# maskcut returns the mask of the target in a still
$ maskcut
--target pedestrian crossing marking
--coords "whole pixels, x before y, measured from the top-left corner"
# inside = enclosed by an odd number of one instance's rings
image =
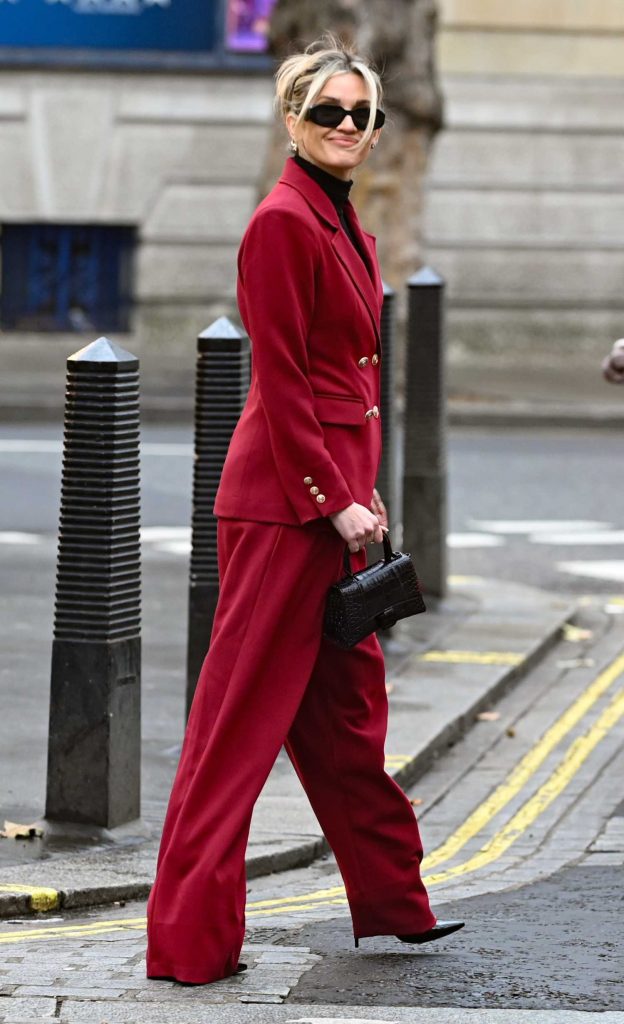
[[[556,566],[559,571],[572,575],[597,579],[620,582],[624,582],[624,560],[614,560],[608,561],[580,561],[558,562]]]
[[[18,545],[37,545],[41,543],[43,538],[38,534],[19,531],[0,531],[0,543]]]
[[[540,533],[566,533],[582,532],[613,529],[613,524],[608,522],[585,520],[468,520],[469,529],[490,533],[508,535],[534,535]]]

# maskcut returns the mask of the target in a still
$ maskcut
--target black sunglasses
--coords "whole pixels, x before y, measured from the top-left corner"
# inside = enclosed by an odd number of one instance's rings
[[[322,127],[337,128],[348,114],[350,115],[356,128],[363,132],[367,127],[371,109],[367,106],[358,107],[348,110],[338,105],[332,104],[319,104],[309,108],[305,118]],[[378,129],[382,127],[385,121],[385,112],[378,107],[375,118],[374,129]]]

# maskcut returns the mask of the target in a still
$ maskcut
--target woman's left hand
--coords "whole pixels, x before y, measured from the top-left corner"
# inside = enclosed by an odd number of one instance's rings
[[[388,520],[387,511],[379,493],[376,488],[373,491],[373,496],[370,509],[377,517],[382,528],[388,530]]]

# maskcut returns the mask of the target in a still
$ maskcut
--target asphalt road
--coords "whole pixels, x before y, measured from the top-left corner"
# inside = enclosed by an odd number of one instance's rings
[[[351,938],[350,921],[315,924],[285,935],[279,941],[287,946],[306,946],[322,960],[303,976],[287,1001],[306,1004],[337,1005],[362,1002],[370,1006],[475,1007],[518,1009],[560,1009],[590,1011],[621,1010],[624,1005],[624,896],[622,892],[622,867],[574,867],[516,890],[480,896],[438,906],[435,911],[444,919],[466,918],[467,928],[452,938],[421,948],[402,945],[392,938],[363,939],[357,955],[349,949]]]
[[[250,919],[248,975],[202,990],[182,989],[144,980],[144,906],[97,910],[44,923],[31,919],[3,924],[0,939],[6,946],[0,981],[0,1021],[54,1018],[64,1022],[236,1022],[252,1024],[330,1021],[348,1024],[469,1024],[624,1024],[623,910],[624,818],[621,783],[624,767],[620,710],[611,729],[601,731],[600,720],[623,694],[607,693],[514,796],[504,814],[487,822],[448,866],[448,880],[434,889],[438,916],[464,916],[467,929],[443,942],[416,951],[389,938],[366,940],[355,951],[344,901],[320,895],[340,883],[332,860],[250,883],[249,901],[279,903],[279,911]],[[479,724],[419,781],[412,797],[424,801],[423,828],[429,852],[463,824],[519,760],[622,647],[621,631],[624,585],[624,494],[621,486],[622,436],[606,433],[453,430],[449,440],[450,573],[502,577],[562,591],[597,595],[579,623],[585,641],[563,640],[531,676],[497,705],[499,720]],[[24,649],[32,625],[28,597],[52,605],[54,550],[61,462],[59,431],[23,426],[0,429],[0,471],[3,483],[0,511],[0,564],[11,569],[8,582],[22,593],[15,651]],[[146,643],[159,642],[152,634],[155,602],[178,608],[185,599],[192,460],[189,430],[145,428],[142,468],[145,551]],[[472,869],[481,850],[500,840],[514,815],[541,798],[539,818],[514,843],[515,856]],[[593,729],[599,740],[550,805],[540,797],[544,786],[558,788],[559,767]],[[604,845],[596,852],[592,844],[604,828]],[[173,695],[170,714],[179,714],[179,699]]]
[[[495,576],[560,591],[612,594],[624,591],[624,489],[621,485],[623,454],[622,435],[605,431],[583,432],[455,429],[449,435],[449,566],[451,574]],[[0,471],[3,483],[3,499],[0,505],[0,544],[17,542],[1,534],[17,531],[51,536],[56,531],[61,463],[59,428],[21,425],[0,427]],[[192,464],[192,434],[186,427],[143,428],[142,489],[143,527],[187,527],[190,520]]]

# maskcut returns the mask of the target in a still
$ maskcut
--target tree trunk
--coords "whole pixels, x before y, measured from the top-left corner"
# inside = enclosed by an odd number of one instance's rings
[[[434,47],[437,13],[435,0],[314,0],[278,0],[272,12],[269,38],[272,52],[279,59],[305,46],[328,30],[371,58],[381,71],[385,94],[384,105],[388,116],[377,150],[355,174],[354,200],[366,228],[377,235],[380,262],[385,281],[402,294],[405,279],[421,266],[423,182],[432,141],[442,122],[442,99],[435,70]],[[266,194],[278,177],[288,152],[286,134],[283,125],[276,125],[262,192]]]

